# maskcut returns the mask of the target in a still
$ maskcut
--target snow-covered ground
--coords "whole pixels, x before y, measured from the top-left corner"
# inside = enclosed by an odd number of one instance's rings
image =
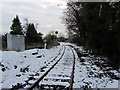
[[[30,86],[30,84],[34,83],[36,79],[37,79],[45,73],[60,57],[64,50],[64,45],[69,45],[76,49],[77,47],[78,51],[78,52],[83,53],[87,51],[83,50],[83,47],[78,47],[72,44],[68,43],[61,43],[61,45],[48,50],[46,49],[35,49],[27,50],[22,52],[10,51],[0,51],[0,58],[2,59],[0,62],[0,66],[1,68],[0,72],[2,73],[1,77],[2,77],[1,81],[0,81],[2,85],[2,88],[12,88],[12,86],[17,85],[17,83],[24,85],[25,85],[25,89],[26,88]],[[106,58],[101,59],[101,57],[96,57],[92,55],[88,54],[89,55],[85,56],[78,57],[78,55],[74,49],[75,59],[76,57],[75,62],[74,79],[73,88],[118,88],[120,82],[119,81],[119,73],[115,70],[112,69],[112,67],[102,67],[103,64],[105,64]],[[64,84],[58,81],[59,82],[52,82],[57,79],[61,80],[63,79],[70,80],[70,76],[72,71],[73,61],[73,54],[69,46],[66,46],[66,49],[63,57],[50,72],[44,79],[43,81],[38,84],[51,84],[64,85],[66,86],[70,84],[64,80]],[[47,80],[47,82],[44,81]]]
[[[2,61],[0,63],[2,75],[2,79],[1,84],[2,82],[2,88],[12,88],[12,85],[16,85],[18,83],[24,84],[26,80],[27,80],[33,75],[34,77],[34,75],[38,76],[39,74],[39,77],[42,73],[42,69],[47,65],[50,66],[54,63],[51,62],[55,56],[56,56],[62,52],[63,46],[58,46],[56,49],[56,47],[49,50],[45,49],[36,49],[28,50],[21,52],[11,51],[0,51],[0,53],[2,52]]]
[[[92,88],[118,88],[118,80],[112,79],[108,76],[110,75],[106,75],[100,68],[95,65],[92,65],[92,63],[87,61],[87,60],[86,58],[84,63],[82,63],[77,60],[76,59],[75,74],[74,82],[75,80],[74,87],[75,88],[81,88],[85,87]],[[116,73],[119,73],[115,71],[113,71]]]
[[[80,89],[87,88],[105,88],[103,89],[107,88],[105,89],[109,88],[110,90],[110,88],[114,90],[114,89],[116,90],[116,89],[118,90],[120,82],[119,80],[120,76],[119,78],[119,73],[115,70],[112,69],[112,67],[108,66],[106,62],[107,62],[107,59],[102,57],[96,57],[93,55],[88,54],[87,56],[81,56],[81,58],[79,58],[76,54],[75,68],[74,79],[75,83],[74,81],[73,86],[75,88],[82,88]],[[84,51],[82,47],[77,47],[78,51],[81,53],[87,52],[85,51]],[[101,66],[104,65],[105,63],[106,67]],[[99,66],[96,65],[98,64]]]

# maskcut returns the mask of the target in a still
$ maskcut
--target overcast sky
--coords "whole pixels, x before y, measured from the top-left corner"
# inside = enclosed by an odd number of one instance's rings
[[[0,27],[0,31],[1,29],[0,33],[5,33],[10,31],[10,27],[12,23],[13,22],[11,22],[16,15],[18,15],[22,24],[24,23],[24,19],[27,18],[30,23],[37,23],[39,24],[37,30],[38,32],[42,32],[43,34],[47,34],[49,32],[54,30],[58,30],[60,32],[65,32],[66,30],[65,26],[60,22],[62,21],[61,18],[63,15],[63,11],[66,7],[66,2],[63,0],[39,0],[39,2],[36,0],[34,1],[30,0],[29,2],[25,2],[21,0],[21,3],[20,1],[18,2],[14,2],[14,0],[13,0],[9,2],[2,2],[2,19],[0,16],[0,21],[1,19],[2,23]],[[60,5],[60,6],[58,5],[59,3]],[[1,11],[1,7],[0,9]]]

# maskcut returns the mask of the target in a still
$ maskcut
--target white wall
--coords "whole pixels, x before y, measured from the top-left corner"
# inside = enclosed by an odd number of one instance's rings
[[[25,40],[23,35],[15,35],[7,34],[7,49],[10,50],[21,51],[25,50]]]

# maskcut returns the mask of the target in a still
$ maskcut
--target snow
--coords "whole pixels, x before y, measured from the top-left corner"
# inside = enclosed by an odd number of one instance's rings
[[[24,84],[25,80],[28,80],[33,74],[33,76],[38,74],[39,78],[43,73],[41,71],[42,68],[47,65],[50,67],[53,63],[51,63],[51,61],[56,55],[60,54],[63,48],[63,46],[60,46],[53,48],[49,50],[45,49],[37,49],[27,50],[22,52],[10,51],[0,51],[1,54],[2,52],[2,59],[1,64],[5,66],[1,67],[6,69],[5,70],[3,73],[1,70],[2,74],[2,79],[1,84],[2,82],[2,88],[12,88],[12,85],[17,85],[15,84],[20,83]],[[38,54],[34,55],[31,54],[36,52],[38,52]],[[39,58],[35,58],[38,56],[40,55],[43,57]],[[15,67],[16,65],[16,69]]]
[[[53,79],[66,80],[70,80],[70,77],[46,77],[43,79]]]
[[[60,86],[62,82],[62,85],[67,87],[67,86],[71,84],[69,83],[72,71],[73,65],[73,59],[74,61],[71,49],[69,46],[66,46],[65,52],[63,57],[62,58],[53,69],[49,72],[47,76],[45,77],[44,78],[40,83],[41,86],[41,83],[46,83],[50,85],[52,84],[55,85],[53,84],[58,83],[58,86],[60,83]],[[51,82],[55,81],[54,82],[54,83]],[[66,84],[67,83],[69,84]]]
[[[0,58],[2,59],[0,62],[1,69],[0,72],[1,79],[0,87],[5,88],[11,88],[19,83],[26,86],[23,88],[29,88],[31,84],[32,84],[42,76],[47,70],[51,68],[51,66],[55,64],[58,61],[62,54],[64,50],[64,46],[66,47],[65,50],[65,52],[62,58],[61,59],[39,84],[40,86],[41,84],[48,85],[59,85],[66,86],[66,87],[70,86],[70,82],[73,65],[73,54],[71,50],[71,46],[75,49],[73,51],[75,55],[75,60],[74,79],[73,88],[82,88],[86,87],[91,88],[118,88],[119,80],[115,78],[118,77],[119,77],[119,73],[115,70],[111,69],[113,68],[109,66],[107,67],[102,67],[103,64],[107,64],[107,58],[101,57],[95,57],[94,55],[90,55],[82,46],[80,47],[77,46],[69,43],[59,43],[62,45],[53,48],[51,49],[35,49],[27,50],[22,52],[10,51],[0,51]],[[83,54],[89,54],[86,56],[81,56],[81,59],[75,51],[76,50],[80,51],[79,52]],[[111,78],[110,73],[111,73],[116,77]],[[97,63],[100,65],[99,67],[97,64]]]
[[[96,65],[95,64],[93,58],[95,58],[94,56],[87,55],[89,56],[83,57],[76,59],[75,64],[75,70],[74,77],[75,75],[74,79],[75,83],[74,81],[73,86],[75,88],[85,88],[83,87],[92,88],[118,88],[118,80],[114,79],[113,79],[106,73],[110,72],[113,72],[115,76],[116,74],[118,77],[119,73],[115,70],[104,71],[102,70],[113,69],[110,67],[102,68],[102,69]],[[101,59],[101,58],[96,57],[96,60],[97,59]],[[103,61],[102,60],[99,64],[103,62],[105,61]],[[83,60],[84,58],[84,61],[81,61],[81,59]],[[107,59],[105,58],[103,59],[103,60]],[[83,49],[82,52],[80,53],[83,53]]]
[[[56,82],[50,81],[52,82],[40,82],[39,85],[52,85],[63,86],[68,87],[69,85],[69,83],[67,82]]]

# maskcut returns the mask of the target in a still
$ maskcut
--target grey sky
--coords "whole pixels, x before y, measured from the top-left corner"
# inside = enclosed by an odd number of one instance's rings
[[[37,30],[38,32],[42,32],[42,33],[46,34],[52,30],[56,30],[60,31],[65,32],[66,28],[65,28],[64,24],[61,23],[61,18],[63,15],[63,9],[65,9],[66,5],[65,7],[66,2],[62,0],[63,1],[59,0],[50,0],[52,1],[47,0],[43,1],[44,0],[39,0],[39,2],[37,2],[37,0],[33,2],[34,1],[30,0],[29,2],[14,2],[14,0],[10,1],[12,2],[2,2],[2,18],[0,18],[0,19],[2,22],[2,26],[0,26],[1,31],[0,32],[0,33],[4,33],[9,32],[10,28],[11,22],[16,15],[17,13],[19,17],[22,24],[24,23],[24,18],[28,18],[29,22],[33,23],[37,23],[39,24]],[[58,4],[63,4],[60,6],[58,6]]]

